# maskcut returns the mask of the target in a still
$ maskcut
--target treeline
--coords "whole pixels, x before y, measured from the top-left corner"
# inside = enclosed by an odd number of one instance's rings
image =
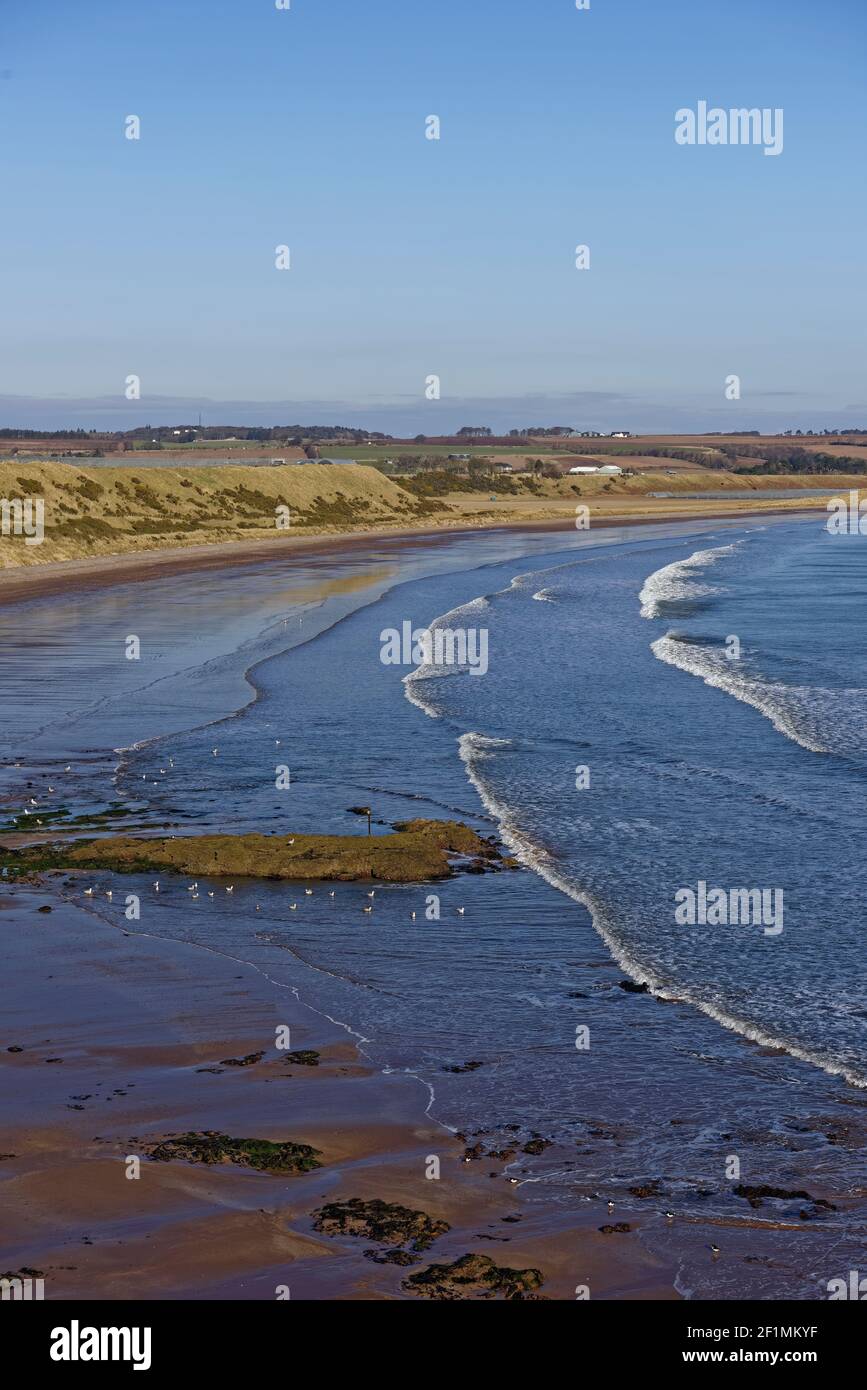
[[[81,428],[52,431],[44,431],[29,429],[15,429],[5,428],[0,430],[0,439],[34,439],[39,440],[48,439],[88,438],[94,435],[101,435],[100,431],[92,430],[88,431]]]
[[[758,461],[754,467],[747,468],[739,467],[738,472],[747,476],[752,475],[799,474],[810,475],[837,473],[864,473],[867,469],[867,461],[858,458],[836,457],[827,454],[796,448],[790,450],[776,447],[761,451],[753,450],[741,450],[740,457],[755,457]]]

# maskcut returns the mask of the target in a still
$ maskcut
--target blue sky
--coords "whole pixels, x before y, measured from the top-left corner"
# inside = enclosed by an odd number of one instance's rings
[[[484,422],[503,429],[531,422],[655,430],[867,424],[864,155],[867,148],[867,7],[862,0],[593,0],[587,12],[568,0],[293,0],[287,12],[268,0],[39,0],[3,0],[0,9],[0,164],[7,204],[1,224],[0,424],[113,427],[196,418],[267,423],[332,420],[415,433]],[[674,112],[703,100],[720,107],[784,108],[784,151],[776,158],[755,147],[678,146]],[[292,270],[274,269],[276,245],[290,245]],[[575,244],[590,245],[590,270],[574,269]],[[124,399],[127,375],[141,377],[141,401]],[[741,400],[725,400],[727,375],[741,377]],[[440,117],[441,140],[425,140],[425,117]],[[124,138],[124,119],[140,116],[141,140]],[[425,399],[425,379],[440,376],[441,399]]]

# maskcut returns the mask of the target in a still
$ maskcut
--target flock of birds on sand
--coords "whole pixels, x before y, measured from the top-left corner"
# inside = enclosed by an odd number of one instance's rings
[[[198,881],[187,886],[192,900],[199,900]],[[363,906],[362,911],[366,914],[371,914],[373,910],[373,902],[368,906]],[[465,916],[466,907],[460,906],[455,909],[458,915]],[[95,889],[92,887],[84,889],[85,896],[93,896]],[[155,881],[152,886],[157,894],[161,890],[159,881]],[[38,807],[38,801],[34,798],[29,798],[29,806]],[[105,897],[111,901],[113,895],[113,890],[105,890]],[[234,884],[224,888],[227,894],[234,892]],[[313,889],[305,888],[305,896],[313,896]],[[375,896],[375,890],[367,892],[367,897],[372,900]],[[215,897],[215,891],[208,890],[207,895],[210,899]],[[214,757],[218,756],[219,748],[215,747],[211,750]],[[294,902],[289,905],[292,911],[297,910],[298,904]],[[174,768],[174,760],[169,756],[168,763],[170,768]],[[410,915],[411,920],[416,920],[417,912],[413,910]],[[167,775],[167,769],[159,768],[161,776]],[[295,842],[294,838],[288,838],[287,842],[291,847]],[[23,811],[23,815],[31,815],[30,811],[26,806]],[[329,892],[330,899],[336,897],[333,890]],[[256,912],[261,911],[261,904],[256,904]],[[279,747],[281,740],[276,738],[275,745]],[[54,792],[54,787],[48,786],[48,792]],[[64,771],[71,772],[71,766],[67,766]],[[42,821],[38,818],[35,824],[42,825]],[[142,774],[142,780],[147,780],[147,774]],[[154,780],[151,785],[159,785]],[[21,767],[19,762],[16,766]]]
[[[198,880],[188,885],[187,890],[191,900],[198,900],[200,896]],[[365,914],[372,914],[374,905],[372,901],[369,905],[361,907]],[[160,891],[160,880],[155,880],[151,886],[157,895]],[[95,888],[91,886],[83,890],[85,896],[94,896]],[[315,891],[309,887],[304,889],[305,896],[312,897]],[[466,909],[462,906],[455,909],[456,913],[461,916],[465,915]],[[107,889],[104,894],[109,901],[113,898],[113,890]],[[225,887],[225,893],[231,895],[234,891],[234,884]],[[370,890],[365,895],[371,900],[375,898],[376,890]],[[288,907],[292,911],[296,911],[298,907],[298,902],[291,902]],[[215,890],[207,890],[207,896],[212,899],[216,896]],[[329,898],[334,899],[336,895],[334,890],[329,890]],[[410,915],[412,920],[416,920],[417,912],[413,910]],[[255,911],[261,911],[261,904],[256,903]]]

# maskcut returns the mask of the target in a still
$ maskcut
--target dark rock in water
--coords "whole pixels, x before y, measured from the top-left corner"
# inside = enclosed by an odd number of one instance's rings
[[[487,1156],[501,1162],[508,1162],[515,1157],[516,1150],[512,1148],[508,1148],[500,1150],[490,1150]]]
[[[799,1219],[803,1221],[822,1219],[827,1216],[828,1204],[821,1206],[817,1203],[813,1202],[807,1208],[802,1208],[799,1212]]]
[[[260,1061],[265,1054],[264,1051],[260,1051],[248,1054],[241,1058],[231,1059],[224,1059],[218,1064],[222,1067],[245,1067],[254,1065]]]
[[[552,1145],[553,1142],[539,1137],[529,1140],[522,1148],[522,1152],[526,1154],[534,1156],[542,1154],[548,1148]]]
[[[483,1061],[475,1060],[471,1060],[459,1065],[442,1066],[442,1071],[455,1074],[460,1074],[475,1071],[484,1065]]]
[[[53,909],[50,905],[43,905],[36,910],[40,913],[51,913]]]
[[[628,1191],[632,1195],[638,1198],[650,1198],[659,1196],[659,1180],[653,1180],[649,1182],[629,1187]]]
[[[218,1066],[207,1066],[209,1067],[196,1068],[197,1074],[205,1073],[221,1075],[222,1073],[222,1067]]]
[[[543,1285],[544,1277],[537,1268],[515,1269],[497,1266],[490,1257],[476,1254],[466,1254],[450,1264],[435,1264],[407,1278],[403,1284],[404,1290],[418,1296],[436,1300],[474,1299],[535,1300],[545,1296],[535,1293]]]
[[[156,1161],[168,1161],[179,1160],[210,1165],[219,1164],[233,1164],[269,1173],[300,1173],[321,1167],[318,1157],[319,1151],[311,1146],[288,1141],[280,1142],[251,1138],[235,1138],[213,1131],[187,1133],[161,1141],[152,1146],[142,1146],[147,1156]]]
[[[575,999],[585,999],[589,997],[586,993],[579,991],[574,991],[569,993],[567,997]]]
[[[632,1229],[629,1223],[604,1224],[599,1228],[600,1232],[605,1234],[618,1233],[629,1233]]]
[[[451,1228],[447,1222],[435,1219],[422,1212],[378,1199],[366,1200],[353,1198],[346,1201],[329,1203],[313,1212],[313,1229],[331,1236],[346,1235],[378,1241],[384,1245],[398,1246],[408,1242],[412,1251],[423,1251]]]
[[[629,993],[641,994],[649,992],[649,986],[645,983],[640,983],[630,980],[622,980],[618,982],[619,988]]]
[[[20,1053],[24,1050],[22,1046],[16,1045],[11,1046],[7,1047],[6,1051],[10,1053]]]
[[[485,1156],[485,1151],[484,1146],[479,1142],[474,1145],[465,1147],[462,1157],[464,1162],[471,1161],[476,1161]]]
[[[734,1188],[735,1194],[746,1199],[753,1209],[759,1207],[764,1199],[773,1199],[810,1202],[816,1207],[831,1211],[837,1210],[835,1206],[826,1200],[812,1197],[808,1192],[801,1190],[790,1190],[767,1185],[750,1185],[740,1184]]]
[[[418,1262],[418,1256],[408,1251],[401,1249],[394,1249],[386,1251],[381,1251],[374,1249],[367,1249],[363,1253],[365,1257],[379,1264],[394,1264],[402,1266],[408,1266]]]
[[[287,1064],[316,1067],[320,1064],[320,1055],[318,1051],[302,1049],[285,1053],[284,1060]]]

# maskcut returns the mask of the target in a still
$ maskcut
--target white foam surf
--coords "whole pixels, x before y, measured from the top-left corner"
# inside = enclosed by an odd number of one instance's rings
[[[642,616],[649,619],[662,616],[662,605],[666,603],[689,600],[720,592],[718,587],[701,583],[696,576],[717,562],[724,556],[733,553],[742,542],[737,541],[720,547],[697,551],[687,558],[674,562],[654,572],[647,578],[639,595]]]
[[[431,718],[440,718],[439,712],[432,703],[424,698],[424,682],[462,674],[468,668],[458,665],[438,665],[434,661],[421,663],[403,678],[404,692],[407,699]],[[483,594],[433,619],[425,632],[431,637],[438,630],[462,626],[471,626],[473,619],[490,608],[490,599]],[[429,650],[434,651],[434,645],[431,639]],[[461,620],[466,618],[470,620],[466,625]]]
[[[763,1047],[779,1050],[841,1078],[856,1088],[867,1089],[867,1074],[857,1071],[833,1056],[805,1048],[729,1011],[721,1001],[704,998],[693,989],[677,987],[657,975],[636,958],[618,933],[616,921],[604,903],[594,894],[567,877],[562,867],[545,848],[537,843],[517,824],[514,812],[496,796],[480,772],[485,761],[496,754],[497,749],[511,746],[508,740],[493,739],[470,731],[458,740],[460,756],[465,765],[468,777],[486,808],[498,821],[502,840],[518,860],[559,891],[587,909],[595,929],[625,973],[664,1000],[684,1002],[696,1008],[722,1026]]]

